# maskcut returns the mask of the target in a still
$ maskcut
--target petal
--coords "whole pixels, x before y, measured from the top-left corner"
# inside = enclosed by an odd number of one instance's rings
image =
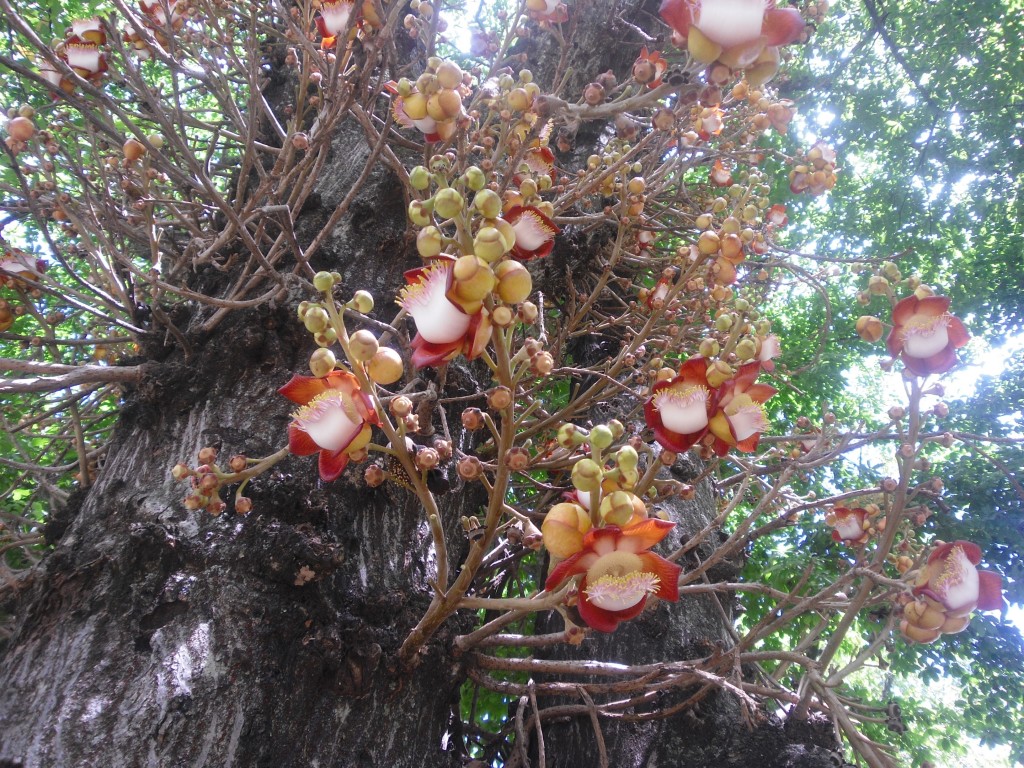
[[[949,324],[946,329],[951,344],[954,349],[960,348],[969,342],[970,336],[960,319],[950,315]]]
[[[581,617],[593,629],[607,633],[615,630],[619,622],[633,618],[641,612],[646,604],[646,597],[633,607],[622,611],[609,611],[601,608],[590,602],[582,591],[585,584],[581,586],[581,595],[577,607]]]
[[[619,551],[638,553],[648,550],[656,544],[662,541],[675,526],[675,523],[655,518],[650,518],[621,530],[619,539],[615,548]]]
[[[288,426],[289,446],[289,451],[296,456],[306,456],[314,454],[321,450],[307,433],[293,423]]]
[[[776,388],[770,385],[760,383],[750,386],[745,392],[757,403],[764,403],[778,392]]]
[[[913,294],[902,299],[893,307],[892,314],[892,321],[895,327],[901,326],[907,322],[917,311],[917,306],[920,300]]]
[[[947,372],[959,362],[955,352],[951,347],[946,347],[938,353],[928,358],[921,358],[912,356],[903,351],[902,358],[907,368],[916,375],[923,376]]]
[[[326,381],[320,378],[304,376],[295,374],[284,386],[278,389],[279,394],[300,405],[305,405],[322,393],[328,388]]]
[[[688,34],[693,18],[694,4],[692,0],[662,0],[659,12],[663,20],[679,35],[685,39]]]
[[[972,564],[976,565],[980,563],[982,558],[982,552],[979,546],[971,542],[963,540],[956,540],[956,541],[944,544],[939,547],[929,556],[928,561],[930,563],[937,559],[937,555],[945,559],[954,548],[958,547]]]
[[[659,579],[659,583],[654,593],[661,599],[676,603],[679,597],[678,582],[682,569],[678,564],[669,561],[655,553],[647,552],[639,555],[644,564],[644,571],[654,573]]]
[[[544,589],[549,592],[553,592],[567,579],[585,572],[596,561],[597,557],[592,551],[587,548],[587,537],[584,536],[584,549],[557,564],[547,577]]]
[[[979,571],[979,596],[977,606],[978,609],[983,611],[994,610],[1002,610],[1003,604],[1001,578],[998,574],[987,571]]]
[[[772,8],[765,13],[762,29],[762,34],[767,37],[767,45],[772,46],[779,46],[789,44],[799,39],[805,27],[805,22],[799,11],[794,8]]]
[[[348,454],[343,451],[334,452],[320,451],[319,458],[319,473],[323,481],[328,482],[335,480],[342,472],[345,468],[349,460]]]
[[[677,453],[684,453],[699,442],[707,433],[707,427],[701,430],[692,434],[685,435],[674,433],[666,429],[659,423],[654,423],[652,427],[655,439],[664,449]]]
[[[448,344],[433,344],[425,340],[418,332],[411,343],[414,350],[411,359],[414,368],[420,368],[439,365],[455,357],[458,353],[462,343],[461,339],[455,341]]]

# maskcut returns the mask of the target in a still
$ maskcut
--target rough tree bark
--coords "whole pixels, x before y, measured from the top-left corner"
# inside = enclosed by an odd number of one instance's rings
[[[389,768],[459,765],[453,726],[463,671],[449,641],[472,617],[454,618],[431,640],[414,670],[399,668],[394,653],[429,602],[433,563],[425,520],[412,495],[392,486],[370,491],[354,467],[332,484],[319,483],[312,460],[290,460],[251,485],[257,511],[246,518],[186,511],[168,470],[204,445],[255,456],[278,449],[284,440],[289,405],[275,390],[305,365],[311,344],[294,317],[297,290],[288,302],[235,314],[207,337],[190,334],[191,354],[153,342],[142,351],[153,364],[143,385],[128,392],[116,435],[96,484],[75,498],[49,525],[55,548],[10,607],[20,625],[0,657],[0,766],[31,768],[59,766],[377,766]],[[612,765],[691,766],[703,765],[820,766],[832,744],[828,733],[790,734],[768,718],[757,728],[748,730],[734,697],[716,692],[695,713],[653,723],[603,723]],[[403,273],[418,261],[406,237],[402,189],[386,170],[374,174],[314,266],[341,271],[347,287],[371,289],[385,314]],[[656,607],[648,616],[582,646],[587,656],[630,661],[692,658],[728,644],[729,605],[720,610],[706,597]],[[622,14],[652,29],[658,2],[650,0],[635,8],[605,0],[574,5],[572,50],[575,86],[609,67],[623,74],[642,40],[615,19]],[[303,213],[297,228],[307,243],[360,173],[368,151],[359,128],[350,121],[333,141],[333,157],[319,179],[317,199]],[[597,765],[590,719],[582,718],[546,727],[548,766]],[[452,553],[463,551],[459,515],[474,513],[481,499],[473,489],[460,486],[441,498]],[[697,503],[678,509],[684,533],[709,520],[714,500],[705,492]],[[555,65],[549,39],[542,35],[528,46],[537,71]],[[449,376],[447,395],[489,386],[485,379],[456,384],[462,377]],[[201,310],[176,318],[182,326],[197,326]],[[622,46],[608,46],[609,32]]]

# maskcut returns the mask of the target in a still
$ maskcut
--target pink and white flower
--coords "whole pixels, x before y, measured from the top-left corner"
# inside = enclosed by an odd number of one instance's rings
[[[719,456],[723,456],[733,448],[746,452],[754,451],[758,445],[760,434],[769,426],[763,404],[778,391],[770,385],[755,383],[761,368],[761,362],[752,362],[741,366],[735,376],[721,386],[716,412],[709,421],[709,430],[715,436],[714,451]]]
[[[553,247],[555,235],[560,231],[551,219],[536,207],[515,205],[502,216],[513,227],[516,242],[511,251],[513,256],[520,261],[525,261],[546,256],[550,253]]]
[[[656,383],[652,389],[652,394],[644,406],[646,424],[654,431],[655,440],[665,449],[677,453],[685,452],[703,438],[707,434],[711,417],[717,401],[717,392],[713,392],[707,380],[707,364],[703,358],[697,356],[689,358],[680,368],[678,375],[674,378]]]
[[[334,371],[322,378],[295,375],[289,382],[279,389],[279,393],[301,406],[293,415],[293,420],[289,426],[289,450],[298,457],[319,453],[319,474],[325,482],[335,480],[345,468],[352,454],[362,450],[370,440],[373,425],[379,421],[371,400],[361,389],[355,376],[348,372]]]
[[[406,286],[401,292],[397,303],[415,319],[417,331],[412,341],[413,352],[412,361],[416,368],[441,364],[462,353],[470,360],[482,353],[490,339],[492,327],[489,318],[481,311],[469,315],[447,297],[453,282],[453,261],[437,260],[427,266],[405,272]]]
[[[678,579],[682,568],[649,550],[669,533],[675,524],[654,517],[623,528],[612,525],[586,531],[582,540],[582,548],[557,565],[551,572],[545,584],[546,591],[553,591],[567,579],[583,574],[579,587],[577,607],[582,618],[590,627],[603,632],[613,632],[619,622],[634,618],[641,613],[650,594],[675,603],[678,599]]]
[[[950,298],[939,296],[919,297],[911,295],[896,303],[892,313],[893,328],[887,339],[887,348],[893,357],[900,356],[909,371],[919,376],[947,372],[958,362],[955,350],[965,345],[970,337],[961,321],[947,312],[950,302]]]
[[[714,45],[720,46],[731,66],[741,68],[754,64],[765,48],[786,45],[799,39],[805,26],[802,16],[795,8],[777,8],[774,0],[662,0],[660,15],[673,30],[673,42],[679,47],[686,47],[692,29],[696,29]]]
[[[315,18],[316,26],[323,39],[320,46],[325,50],[335,47],[337,37],[347,30],[354,5],[354,0],[335,0],[321,3],[320,11]]]

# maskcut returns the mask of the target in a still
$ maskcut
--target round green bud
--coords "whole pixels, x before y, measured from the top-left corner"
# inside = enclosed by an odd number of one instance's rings
[[[421,191],[426,190],[430,184],[430,172],[425,166],[419,165],[413,168],[409,174],[410,185],[416,190]]]
[[[733,324],[733,317],[728,314],[721,314],[715,320],[715,326],[718,331],[723,332],[729,331]]]
[[[374,309],[374,300],[371,294],[367,291],[363,290],[359,290],[354,295],[350,303],[353,308],[363,314],[368,314]]]
[[[636,468],[638,464],[638,453],[631,445],[625,445],[620,448],[616,455],[616,462],[622,471],[627,472]]]
[[[326,310],[322,306],[316,305],[312,305],[308,310],[303,318],[303,323],[308,331],[315,334],[324,332],[330,326],[330,318]]]
[[[602,470],[599,464],[593,460],[588,458],[578,460],[574,466],[572,472],[572,482],[574,486],[578,490],[592,493],[597,491],[600,485],[603,474]]]
[[[446,188],[438,191],[434,198],[434,209],[439,217],[445,219],[449,219],[454,217],[461,213],[465,206],[465,202],[461,194],[453,188]]]
[[[481,189],[476,194],[474,198],[474,207],[486,218],[491,219],[495,219],[501,214],[502,208],[502,202],[501,198],[497,193],[490,189]]]
[[[414,200],[409,204],[408,214],[411,222],[416,226],[425,227],[431,223],[431,206],[424,201]]]
[[[316,378],[322,378],[334,370],[337,362],[335,354],[330,349],[324,348],[319,348],[312,353],[309,363],[310,370]]]
[[[320,271],[313,278],[314,287],[321,292],[326,293],[330,292],[334,285],[334,277],[330,272]]]
[[[474,191],[480,191],[486,186],[486,176],[480,168],[474,165],[466,169],[464,176],[467,186]]]
[[[590,442],[593,447],[603,450],[611,446],[614,439],[612,432],[606,425],[598,425],[591,430],[590,437]]]

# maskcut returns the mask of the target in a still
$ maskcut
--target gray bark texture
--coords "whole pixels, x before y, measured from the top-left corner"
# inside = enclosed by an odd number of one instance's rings
[[[290,302],[235,313],[209,336],[190,335],[191,354],[153,340],[142,352],[153,365],[144,384],[129,391],[111,449],[96,484],[76,497],[48,526],[55,549],[6,608],[20,620],[15,635],[0,652],[0,766],[7,768],[274,768],[290,766],[411,768],[463,765],[456,738],[463,661],[452,652],[451,638],[471,626],[472,616],[453,617],[423,650],[420,664],[410,671],[399,667],[394,653],[429,603],[434,566],[426,522],[412,496],[394,485],[368,490],[356,465],[328,486],[319,481],[313,459],[290,459],[250,484],[256,510],[247,517],[185,510],[169,469],[205,445],[257,457],[283,446],[291,405],[275,391],[306,364],[312,345],[294,315],[294,304],[306,296],[295,290]],[[808,727],[795,733],[764,712],[750,725],[733,697],[715,691],[693,711],[651,722],[601,721],[611,766],[741,766],[808,768],[833,765],[831,730]],[[313,266],[341,271],[347,289],[368,288],[376,296],[381,317],[390,317],[402,272],[419,262],[406,235],[405,205],[399,183],[384,170],[375,172]],[[655,606],[643,618],[559,655],[629,662],[699,658],[729,644],[730,600],[704,597]],[[591,77],[611,67],[624,76],[642,41],[619,17],[654,30],[658,1],[630,4],[582,0],[573,6],[571,99]],[[333,140],[333,156],[320,178],[317,193],[296,224],[302,240],[309,242],[358,176],[369,151],[359,128],[349,121]],[[545,724],[547,766],[595,766],[597,744],[589,718]],[[482,497],[450,476],[454,488],[440,499],[453,560],[466,550],[458,517],[477,512]],[[538,279],[565,280],[560,258],[585,266],[588,243],[566,231]],[[459,365],[447,377],[445,395],[471,394],[490,386],[477,368]],[[682,538],[700,528],[715,505],[706,489],[695,503],[677,508]],[[554,68],[557,55],[539,32],[523,48],[535,73]],[[174,317],[183,328],[198,327],[204,310],[193,308]],[[597,141],[598,131],[584,127],[578,141]]]

